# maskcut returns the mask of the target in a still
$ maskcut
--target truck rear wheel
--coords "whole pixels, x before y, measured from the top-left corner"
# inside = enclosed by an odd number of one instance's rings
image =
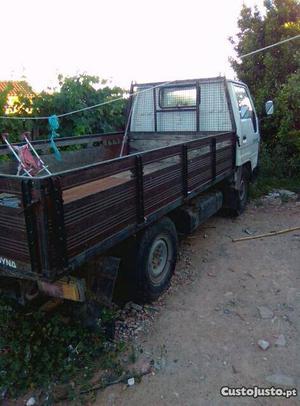
[[[168,288],[170,281],[175,269],[177,256],[177,232],[174,224],[169,218],[165,217],[157,223],[147,228],[138,240],[134,273],[134,280],[137,288],[136,292],[137,300],[144,302],[150,302],[155,300]]]

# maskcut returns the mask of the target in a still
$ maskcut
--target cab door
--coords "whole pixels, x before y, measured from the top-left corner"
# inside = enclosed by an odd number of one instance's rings
[[[259,143],[259,132],[257,116],[254,107],[252,100],[247,87],[240,84],[234,83],[233,88],[235,99],[239,113],[240,126],[237,126],[239,134],[238,133],[239,139],[239,156],[241,164],[251,161],[252,170],[257,164],[258,153]]]

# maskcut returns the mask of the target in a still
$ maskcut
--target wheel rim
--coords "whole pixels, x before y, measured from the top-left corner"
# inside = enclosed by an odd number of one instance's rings
[[[170,268],[170,263],[172,256],[172,245],[170,240],[168,236],[158,236],[154,241],[151,248],[148,259],[148,265],[149,275],[152,281],[157,283],[161,281],[167,274]]]
[[[240,201],[243,201],[245,199],[246,193],[246,184],[244,180],[242,179],[240,183],[239,195]]]

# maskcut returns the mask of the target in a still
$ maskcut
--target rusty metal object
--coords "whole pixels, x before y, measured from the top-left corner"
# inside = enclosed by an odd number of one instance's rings
[[[38,284],[39,290],[51,297],[59,298],[64,299],[81,302],[85,302],[85,284],[83,280],[77,278],[71,277],[65,277],[53,283],[43,281],[39,281]]]

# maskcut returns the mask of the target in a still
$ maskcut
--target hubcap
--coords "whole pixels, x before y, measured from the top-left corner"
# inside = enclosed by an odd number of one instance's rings
[[[163,239],[159,239],[154,242],[150,254],[149,263],[151,270],[151,271],[154,276],[154,277],[158,277],[163,271],[167,263],[168,255],[168,247],[166,241]]]
[[[152,244],[149,255],[148,260],[148,274],[150,279],[154,285],[160,285],[167,276],[170,270],[173,253],[173,247],[170,238],[167,234],[161,234],[156,237]]]

